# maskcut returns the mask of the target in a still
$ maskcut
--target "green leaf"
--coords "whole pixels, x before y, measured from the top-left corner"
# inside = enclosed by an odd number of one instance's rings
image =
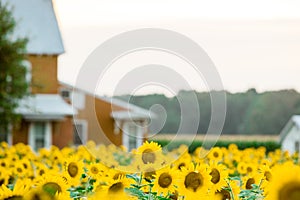
[[[144,198],[145,196],[145,194],[143,193],[144,192],[136,188],[125,188],[125,192],[129,193],[131,195],[138,197],[140,200],[140,198]]]
[[[140,183],[140,176],[139,176],[136,174],[126,174],[126,177],[133,180],[137,183]]]

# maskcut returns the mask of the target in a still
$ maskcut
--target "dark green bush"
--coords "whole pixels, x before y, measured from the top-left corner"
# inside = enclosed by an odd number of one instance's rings
[[[278,142],[274,141],[217,141],[215,145],[214,146],[212,141],[207,141],[203,146],[203,141],[196,140],[191,143],[192,142],[186,141],[172,141],[170,144],[170,140],[150,140],[156,142],[167,149],[169,151],[179,147],[180,145],[184,144],[188,146],[189,148],[189,152],[192,153],[197,147],[201,147],[202,146],[205,148],[209,148],[213,146],[218,147],[226,147],[226,148],[231,144],[233,143],[237,145],[240,150],[242,150],[248,148],[258,148],[262,146],[266,148],[267,152],[273,151],[281,148],[281,146]]]

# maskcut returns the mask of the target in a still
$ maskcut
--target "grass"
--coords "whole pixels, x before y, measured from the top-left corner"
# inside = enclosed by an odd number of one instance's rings
[[[152,139],[152,141],[154,141],[161,145],[163,147],[170,151],[171,150],[178,148],[180,145],[184,144],[188,146],[189,148],[189,152],[191,153],[195,151],[195,149],[199,147],[210,148],[213,146],[222,147],[226,147],[226,148],[231,144],[233,143],[237,145],[240,150],[242,150],[248,148],[254,148],[265,147],[267,152],[273,151],[277,149],[280,149],[281,145],[276,141],[259,141],[255,140],[249,141],[243,140],[245,141],[224,140],[220,140],[215,143],[215,142],[207,140],[204,144],[202,140],[187,141],[189,140],[176,140],[171,142],[171,140],[162,140]]]

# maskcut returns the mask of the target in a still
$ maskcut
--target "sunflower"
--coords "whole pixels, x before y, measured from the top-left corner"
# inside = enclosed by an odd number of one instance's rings
[[[124,171],[115,169],[107,169],[106,172],[109,176],[108,176],[110,179],[117,180],[122,177],[126,176],[126,173]]]
[[[105,172],[106,168],[102,164],[98,163],[92,163],[88,165],[87,166],[87,174],[91,177],[96,180],[102,176],[103,172]]]
[[[253,174],[257,173],[258,168],[255,163],[257,162],[250,162],[252,163],[247,163],[245,167],[247,168],[245,168],[247,172],[246,171],[247,175],[255,175]]]
[[[157,192],[159,195],[162,194],[165,196],[166,195],[169,193],[175,193],[175,186],[178,182],[179,178],[178,173],[178,171],[174,168],[167,167],[163,169],[157,171],[155,177],[153,184],[154,184],[153,189],[153,191]]]
[[[269,166],[265,165],[264,165],[260,167],[259,166],[259,171],[262,175],[263,173],[264,180],[269,181],[267,182],[271,181],[272,177],[272,172]]]
[[[141,159],[144,164],[151,163],[157,163],[161,155],[161,150],[162,152],[161,146],[156,143],[152,141],[149,143],[147,140],[144,144],[137,149],[136,154],[141,156]]]
[[[239,174],[246,174],[247,172],[247,163],[240,161],[242,162],[239,162],[237,166],[237,170]]]
[[[253,188],[252,184],[261,185],[263,178],[264,177],[260,174],[255,174],[253,175],[246,175],[246,176],[242,178],[243,185],[243,189],[251,189]]]
[[[42,163],[37,163],[36,166],[35,173],[35,177],[43,176],[45,174],[49,171],[50,171],[48,167],[47,167]]]
[[[235,152],[238,151],[238,146],[235,144],[233,143],[228,146],[228,150],[231,152]]]
[[[186,152],[186,153],[183,154],[175,160],[172,164],[172,166],[180,170],[181,170],[182,167],[186,167],[192,162],[192,158],[190,154]]]
[[[33,189],[28,193],[25,195],[25,199],[28,200],[53,200],[53,196],[52,198],[50,194],[49,196],[49,193],[45,191],[41,188],[37,188]]]
[[[8,183],[8,181],[10,177],[10,172],[3,167],[0,167],[0,187],[3,185],[7,185]]]
[[[19,177],[25,177],[27,173],[27,171],[24,167],[24,165],[20,162],[16,162],[16,163],[13,169],[13,174]]]
[[[8,168],[8,159],[0,159],[0,167],[6,168],[7,166]]]
[[[226,168],[223,164],[218,164],[215,162],[210,162],[210,166],[209,164],[210,170],[209,168],[210,173],[209,174],[211,175],[212,189],[213,192],[219,191],[223,188],[221,187],[225,187],[227,184],[225,179],[228,178],[228,172]]]
[[[26,200],[69,200],[70,198],[68,194],[57,193],[54,195],[48,195],[50,194],[41,188],[35,188],[31,190],[29,190],[31,191],[24,196]]]
[[[287,164],[282,164],[284,165],[279,165],[275,167],[272,171],[272,178],[267,186],[266,191],[266,200],[299,200],[300,198],[300,167],[298,166]]]
[[[27,179],[18,179],[15,184],[13,188],[13,190],[9,189],[6,185],[2,185],[0,189],[0,199],[3,200],[15,199],[18,200],[25,200],[25,196],[31,188],[31,180]]]
[[[197,165],[191,164],[186,168],[182,168],[182,171],[180,180],[178,184],[178,191],[180,195],[184,195],[184,199],[186,200],[193,199],[199,199],[199,197],[203,198],[207,198],[208,196],[208,192],[212,184],[211,181],[211,177],[208,172],[207,167],[205,164]]]
[[[65,161],[64,166],[65,174],[69,182],[72,186],[76,186],[80,184],[80,179],[82,175],[84,172],[84,165],[82,161],[76,156],[71,156],[71,157]]]
[[[133,183],[131,179],[125,178],[127,177],[122,176],[116,180],[112,180],[105,186],[103,186],[99,187],[95,194],[88,199],[96,200],[97,199],[109,199],[114,200],[129,199],[129,193],[128,195],[125,191],[125,188],[130,187],[130,184]]]
[[[228,186],[224,187],[219,191],[218,191],[212,195],[212,199],[219,200],[231,200],[235,199],[236,200],[240,198],[238,196],[240,192],[240,189],[238,181],[231,180],[228,182]]]
[[[68,194],[67,189],[70,187],[65,179],[61,176],[53,174],[46,174],[37,179],[36,182],[36,188],[37,188],[41,189],[47,193],[52,197],[53,197],[58,194],[60,194],[64,195]]]
[[[221,161],[223,158],[223,154],[222,149],[218,147],[213,147],[215,148],[212,148],[208,154],[208,158],[212,161]]]
[[[156,173],[157,170],[160,169],[157,165],[149,163],[149,164],[142,165],[141,167],[141,171],[143,175],[143,178],[147,180],[153,180],[157,174]]]
[[[220,190],[215,193],[212,193],[211,198],[215,200],[229,200],[233,199],[231,197],[232,195],[228,188],[224,188]]]
[[[197,158],[202,159],[206,157],[209,151],[206,149],[202,147],[197,147],[199,148],[196,148],[193,154],[194,154],[195,158]]]
[[[258,172],[259,170],[259,172],[263,177],[262,185],[262,189],[265,189],[269,183],[272,179],[272,171],[269,166],[265,165],[261,165],[263,166],[260,166]]]

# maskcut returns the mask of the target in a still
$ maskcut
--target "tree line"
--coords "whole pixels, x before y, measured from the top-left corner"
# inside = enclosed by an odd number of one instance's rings
[[[300,114],[300,93],[294,90],[290,90],[270,91],[259,93],[254,89],[249,89],[248,91],[239,93],[231,93],[226,90],[227,108],[225,122],[222,133],[225,134],[255,134],[279,134],[292,115],[296,114]],[[159,104],[165,109],[167,116],[165,124],[159,132],[162,133],[177,133],[180,124],[181,116],[181,111],[180,104],[178,99],[183,99],[187,101],[194,95],[196,95],[200,112],[200,120],[197,121],[198,125],[198,133],[206,133],[208,128],[211,116],[211,101],[209,92],[184,91],[180,91],[175,97],[167,97],[162,94],[153,94],[138,96],[123,95],[116,97],[149,110],[152,105]],[[191,117],[188,121],[195,123],[193,116],[188,114],[183,117]],[[189,109],[192,113],[195,105],[191,104]],[[184,133],[189,133],[189,128],[185,127]]]

